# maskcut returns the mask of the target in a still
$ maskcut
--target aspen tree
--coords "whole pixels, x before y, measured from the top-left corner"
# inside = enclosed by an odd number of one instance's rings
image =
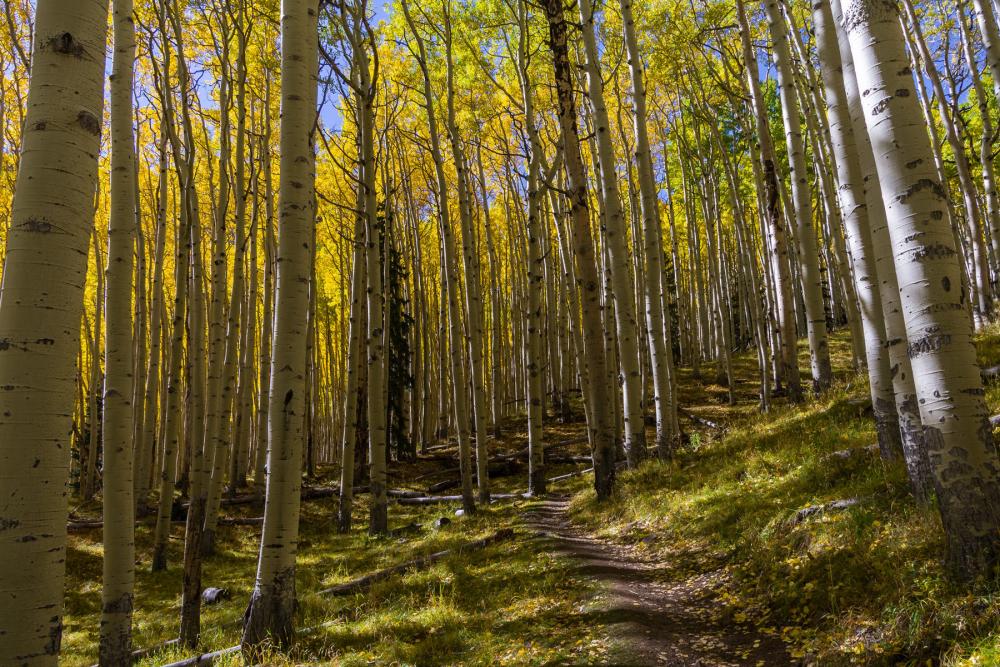
[[[573,252],[576,263],[576,285],[581,301],[582,365],[587,367],[587,380],[584,390],[588,395],[588,424],[594,465],[595,489],[598,498],[604,500],[610,497],[615,479],[615,444],[606,382],[608,369],[603,347],[603,327],[600,304],[601,283],[598,274],[591,227],[587,178],[580,150],[576,105],[568,47],[568,29],[562,0],[546,0],[545,8],[549,31],[549,42],[552,53],[557,96],[560,133],[559,143],[568,178]]]
[[[367,283],[364,235],[365,231],[365,220],[363,214],[363,191],[358,186],[358,212],[354,231],[353,256],[350,293],[350,313],[347,358],[347,376],[344,401],[344,422],[341,463],[341,482],[338,512],[338,532],[345,533],[350,531],[352,520],[354,471],[354,451],[359,425],[358,394],[358,369],[365,359],[366,343],[360,332],[366,328],[367,319],[361,311],[368,306],[363,300]]]
[[[60,649],[65,569],[67,504],[65,488],[70,462],[64,443],[70,430],[80,321],[82,316],[88,240],[92,226],[101,128],[108,2],[104,0],[39,0],[36,10],[31,73],[19,165],[12,201],[0,301],[0,384],[7,388],[0,397],[0,524],[6,528],[0,532],[0,664],[56,665]]]
[[[923,431],[907,344],[898,284],[886,214],[886,208],[878,178],[871,142],[867,129],[850,46],[842,25],[840,0],[830,0],[840,57],[841,70],[855,143],[856,153],[863,179],[866,210],[869,221],[879,289],[885,321],[886,341],[904,456],[913,494],[918,501],[926,501],[931,491],[932,480],[926,450],[923,444]]]
[[[993,4],[988,0],[973,0],[973,8],[982,41],[984,47],[986,64],[990,71],[995,97],[1000,100],[1000,29]]]
[[[795,222],[795,235],[798,247],[798,265],[800,269],[800,283],[804,299],[814,391],[819,392],[828,388],[832,380],[821,281],[816,244],[816,235],[812,223],[812,210],[798,102],[796,98],[796,86],[792,72],[788,33],[778,0],[765,0],[764,5],[774,48],[774,57],[789,159],[793,209],[791,215]]]
[[[185,468],[189,473],[189,502],[184,534],[182,598],[179,636],[181,643],[189,648],[195,648],[200,636],[201,569],[201,541],[208,483],[204,445],[206,413],[204,406],[207,381],[206,346],[203,335],[205,320],[204,268],[201,246],[202,231],[193,179],[186,183],[189,190],[187,195],[189,243],[189,288],[190,302],[187,314],[188,341],[187,382],[187,424],[185,440],[189,457]],[[185,120],[189,148],[195,144],[190,134],[190,121]],[[185,107],[183,117],[189,119],[191,111]],[[182,96],[186,96],[186,86],[182,85]],[[179,41],[179,55],[182,48]],[[185,66],[179,63],[183,72]]]
[[[965,300],[960,288],[960,271],[952,234],[942,223],[947,194],[934,169],[927,136],[919,115],[897,7],[888,0],[848,0],[843,3],[843,25],[849,39],[859,88],[869,92],[862,101],[886,208],[912,365],[927,449],[936,481],[939,507],[948,541],[948,564],[958,578],[971,578],[987,572],[1000,554],[997,510],[1000,506],[999,462],[994,448]]]
[[[163,455],[158,487],[157,520],[155,527],[151,568],[154,572],[167,569],[167,548],[169,537],[178,451],[181,443],[181,399],[186,311],[188,307],[188,294],[190,259],[190,211],[189,200],[191,189],[187,186],[193,178],[193,150],[184,157],[174,122],[172,94],[170,83],[170,46],[163,46],[164,67],[160,75],[162,114],[161,122],[171,146],[178,177],[180,208],[174,247],[174,303],[170,334],[170,344],[164,408],[161,439]],[[162,3],[157,16],[161,35],[166,35],[166,3]]]
[[[145,506],[150,489],[148,472],[156,470],[155,461],[151,459],[157,438],[162,429],[157,429],[157,409],[160,399],[161,372],[166,376],[167,368],[161,368],[161,358],[167,351],[162,348],[164,304],[163,281],[163,262],[167,232],[168,186],[168,172],[167,133],[165,127],[161,132],[157,195],[155,245],[153,260],[153,271],[151,288],[152,296],[149,321],[150,343],[143,395],[144,406],[143,410],[144,418],[141,432],[135,444],[136,458],[136,472],[134,483],[137,506]],[[161,413],[161,420],[167,416]],[[145,361],[140,357],[139,364]]]
[[[148,310],[150,297],[146,287],[147,265],[147,252],[146,235],[143,226],[138,160],[140,152],[138,144],[133,141],[132,152],[135,166],[132,170],[133,181],[132,188],[136,198],[136,205],[133,209],[132,221],[135,249],[135,290],[134,307],[130,309],[134,324],[131,356],[132,360],[132,379],[130,391],[131,415],[131,432],[127,440],[133,467],[132,479],[133,483],[132,497],[134,506],[138,505],[136,486],[138,476],[144,476],[147,492],[150,474],[148,466],[148,457],[138,455],[136,447],[142,440],[145,420],[143,392],[146,382],[145,375],[147,354],[149,314]]]
[[[258,233],[260,214],[260,201],[255,170],[251,175],[251,222],[247,240],[249,244],[248,283],[243,306],[241,329],[244,337],[240,344],[240,354],[237,399],[238,410],[234,427],[234,450],[231,459],[228,492],[233,493],[246,486],[251,441],[253,413],[253,377],[256,372],[253,361],[257,343],[257,333],[256,324],[258,288]],[[248,157],[251,164],[255,163],[254,142],[248,144]]]
[[[366,265],[367,245],[365,239],[367,224],[365,183],[360,178],[356,188],[355,218],[351,272],[347,360],[341,464],[341,479],[338,512],[338,531],[345,534],[351,530],[353,503],[353,489],[355,474],[355,448],[362,424],[362,414],[367,405],[367,400],[360,407],[359,372],[363,364],[367,363],[367,282]],[[347,82],[355,97],[354,112],[356,126],[361,129],[363,109],[369,90],[362,90],[359,79],[361,67],[366,66],[360,59],[368,59],[364,43],[360,36],[360,13],[348,11],[346,4],[342,3],[339,9],[343,29],[351,46],[352,68]],[[360,171],[364,169],[360,138],[356,141],[358,152],[357,160]]]
[[[177,57],[178,79],[181,100],[180,119],[183,128],[186,165],[184,205],[187,209],[189,241],[189,292],[190,302],[187,314],[188,339],[187,432],[185,439],[189,463],[182,468],[189,473],[189,505],[185,523],[182,592],[179,638],[182,645],[193,648],[197,645],[200,634],[201,574],[201,542],[207,490],[206,445],[206,422],[209,415],[206,403],[208,386],[206,345],[203,335],[206,315],[204,273],[202,250],[202,228],[195,179],[195,140],[192,121],[191,96],[191,79],[185,54],[181,9],[178,1],[174,0],[169,16],[173,29]]]
[[[491,343],[490,347],[491,361],[490,365],[492,412],[492,437],[499,439],[502,431],[500,421],[503,414],[503,394],[501,384],[501,357],[502,329],[500,299],[500,289],[489,289],[490,309]],[[481,199],[484,218],[484,233],[492,282],[493,285],[500,285],[499,265],[494,243],[489,199],[486,190],[487,186],[482,157],[482,143],[477,141],[477,159]],[[419,266],[418,261],[415,265],[415,272]]]
[[[466,304],[465,319],[468,333],[469,362],[473,404],[472,417],[475,431],[478,501],[487,504],[490,499],[488,472],[488,437],[486,431],[486,416],[487,408],[483,354],[483,335],[484,318],[481,294],[480,265],[473,218],[472,205],[473,194],[465,155],[466,149],[458,124],[455,100],[455,71],[450,7],[448,1],[444,5],[444,20],[439,32],[444,42],[446,73],[446,124],[456,171],[460,226],[462,234],[462,250]]]
[[[983,228],[982,211],[967,154],[955,122],[952,117],[937,68],[926,44],[920,24],[910,0],[903,0],[902,4],[923,68],[937,102],[946,138],[954,156],[954,161],[965,211],[966,232],[971,253],[972,270],[970,276],[974,293],[974,313],[980,325],[992,317],[992,289],[990,284],[987,252],[983,238]],[[842,5],[847,12],[847,2]]]
[[[956,8],[963,52],[967,63],[974,63],[970,68],[969,77],[976,97],[981,127],[980,156],[981,173],[983,185],[983,196],[986,206],[986,217],[989,223],[989,231],[988,236],[992,246],[994,278],[1000,269],[1000,199],[997,192],[994,158],[995,129],[985,87],[982,82],[976,63],[977,59],[973,49],[973,39],[972,32],[966,22],[964,0],[958,0]],[[986,38],[983,42],[988,45]]]
[[[227,335],[227,278],[226,223],[232,186],[230,170],[232,139],[230,112],[232,83],[229,42],[231,28],[227,14],[229,9],[225,12],[217,12],[219,27],[217,55],[220,68],[218,83],[219,107],[219,149],[218,168],[219,174],[217,194],[213,216],[210,271],[211,295],[208,314],[208,371],[204,452],[204,459],[207,470],[203,524],[201,528],[200,551],[205,554],[212,553],[214,534],[214,515],[217,511],[216,495],[221,492],[221,479],[229,453],[228,418],[231,406],[231,392],[230,371],[235,365],[233,354],[238,338]],[[239,307],[239,300],[229,300],[229,315]],[[238,275],[242,269],[236,261],[234,275]]]
[[[772,246],[771,268],[775,287],[781,358],[781,376],[790,399],[795,402],[801,399],[801,388],[797,363],[795,325],[793,312],[792,285],[788,267],[788,240],[781,211],[779,187],[773,142],[768,124],[766,110],[757,72],[757,61],[750,38],[750,31],[743,0],[736,0],[737,14],[741,38],[745,72],[748,84],[759,145],[763,188],[764,215]]]
[[[595,32],[595,13],[589,0],[580,0],[579,5],[585,60],[586,77],[595,130],[601,189],[603,191],[605,215],[605,241],[610,254],[610,283],[614,300],[615,321],[623,390],[623,416],[625,431],[625,448],[630,467],[636,466],[646,455],[645,422],[638,347],[639,328],[636,316],[633,276],[628,269],[629,261],[624,215],[619,192],[614,149],[611,142],[610,125],[605,102],[604,87]]]
[[[435,168],[442,260],[441,268],[447,299],[442,302],[442,309],[446,308],[446,316],[450,348],[452,396],[454,403],[455,427],[458,433],[460,474],[462,485],[463,506],[466,512],[475,512],[475,501],[472,490],[470,427],[466,377],[463,359],[465,347],[461,326],[461,309],[458,295],[459,279],[457,252],[451,227],[448,186],[444,171],[444,160],[441,149],[424,41],[409,11],[408,3],[404,0],[401,6],[417,48],[414,54],[422,74],[424,105],[426,112],[431,155]],[[446,415],[448,411],[442,410],[442,416]]]
[[[257,422],[255,430],[257,434],[257,448],[254,465],[254,486],[260,494],[264,494],[266,482],[266,464],[270,440],[267,419],[271,380],[270,365],[274,320],[274,285],[276,242],[274,235],[273,177],[271,163],[270,77],[265,75],[264,111],[265,109],[264,131],[261,141],[261,166],[265,189],[265,215],[263,236],[264,254],[264,278],[262,316],[263,326],[258,361],[259,366]]]
[[[643,295],[647,333],[652,371],[657,424],[656,448],[661,459],[672,455],[676,409],[675,388],[673,384],[673,355],[669,312],[664,310],[661,295],[666,292],[663,283],[662,251],[660,245],[662,234],[659,207],[659,198],[655,181],[647,123],[645,74],[632,13],[632,0],[621,0],[622,22],[631,75],[635,142],[634,155],[638,174],[645,260],[645,281]],[[634,241],[638,247],[638,237]]]
[[[879,282],[867,207],[864,197],[864,183],[851,119],[832,10],[826,0],[816,0],[811,6],[824,87],[824,92],[837,172],[839,207],[842,212],[853,261],[853,275],[860,306],[861,322],[864,330],[870,388],[880,451],[884,459],[891,459],[902,449],[899,421],[897,417],[885,331],[885,316],[878,287]]]
[[[370,513],[369,533],[382,535],[388,531],[387,500],[387,457],[388,435],[387,412],[387,387],[385,331],[386,314],[385,301],[385,253],[383,249],[387,244],[384,221],[389,216],[385,211],[380,222],[378,212],[374,102],[377,94],[377,59],[370,28],[365,17],[359,16],[354,27],[354,49],[358,54],[354,63],[358,70],[359,156],[364,220],[365,224],[366,273],[368,282],[367,299],[367,424],[369,447],[369,481],[372,499]],[[371,44],[374,67],[370,66],[368,52]],[[368,5],[363,4],[355,10],[363,13]],[[362,36],[362,21],[366,35]]]
[[[243,293],[245,288],[246,228],[245,142],[246,136],[246,44],[243,35],[243,0],[236,0],[240,3],[237,13],[238,46],[236,68],[236,101],[237,123],[235,141],[234,198],[235,220],[233,274],[227,321],[224,326],[224,343],[221,347],[221,375],[217,398],[218,404],[216,418],[210,483],[207,493],[207,503],[202,548],[203,553],[210,554],[214,551],[214,539],[224,477],[230,457],[236,457],[233,448],[239,444],[233,442],[230,433],[240,354],[239,346],[243,313]],[[216,232],[225,238],[225,210],[220,203]],[[220,288],[226,290],[226,262],[224,249],[216,261],[222,260]],[[220,154],[220,172],[228,171],[229,153],[225,151]],[[220,129],[228,137],[230,123],[226,120]],[[220,115],[224,120],[228,118],[228,110],[223,108]],[[228,67],[224,68],[223,79],[227,76]],[[228,54],[228,49],[223,49],[223,58]]]
[[[216,12],[218,17],[217,58],[220,70],[217,85],[219,104],[219,121],[217,132],[219,138],[218,183],[212,216],[210,262],[210,297],[207,322],[208,344],[204,455],[209,474],[205,494],[206,499],[205,522],[209,522],[216,488],[221,488],[216,471],[220,469],[222,459],[227,456],[229,444],[225,424],[229,409],[226,369],[234,362],[228,354],[229,340],[226,331],[227,262],[226,241],[226,219],[230,206],[231,182],[230,167],[232,144],[230,112],[232,83],[229,42],[231,28],[226,11]],[[207,525],[202,529],[201,549],[211,549]]]
[[[89,357],[90,361],[89,376],[88,408],[89,432],[85,473],[80,488],[80,495],[83,500],[92,500],[96,491],[98,474],[97,465],[100,449],[100,410],[98,400],[98,387],[103,386],[100,357],[103,315],[104,272],[99,269],[104,265],[100,239],[95,225],[91,233],[94,258],[94,266],[97,267],[95,278],[96,287],[95,292],[97,296],[94,306],[94,325],[92,330],[88,330]]]
[[[293,639],[293,616],[296,602],[295,567],[300,499],[303,425],[306,328],[312,227],[315,223],[313,136],[317,88],[317,5],[315,0],[283,0],[281,11],[281,159],[279,175],[279,225],[274,328],[271,365],[271,389],[268,414],[267,494],[256,581],[244,622],[242,647],[249,655],[266,640],[287,647]]]
[[[132,394],[133,362],[131,290],[136,201],[132,93],[135,45],[132,0],[115,0],[113,10],[114,53],[111,80],[111,137],[112,141],[111,194],[106,275],[105,380],[103,399],[102,440],[105,448],[103,481],[104,547],[101,626],[99,656],[101,665],[130,665],[134,574],[134,519],[132,442]]]
[[[529,73],[530,55],[530,43],[528,7],[524,1],[516,4],[518,31],[516,62],[529,148],[527,192],[528,196],[527,223],[527,240],[528,256],[527,271],[528,287],[527,291],[528,305],[526,316],[526,354],[527,374],[526,393],[527,399],[529,467],[528,480],[528,493],[534,495],[545,494],[546,488],[542,423],[543,419],[542,348],[542,282],[544,278],[542,244],[543,227],[541,223],[542,205],[545,196],[541,180],[542,145],[535,122],[534,95]]]

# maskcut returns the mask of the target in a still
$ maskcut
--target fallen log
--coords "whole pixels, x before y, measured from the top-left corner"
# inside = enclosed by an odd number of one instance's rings
[[[457,458],[457,454],[420,454],[417,458],[418,461],[453,461]]]
[[[504,528],[485,538],[467,543],[455,549],[444,550],[414,559],[406,562],[336,586],[318,591],[316,595],[344,596],[352,594],[365,589],[378,582],[413,569],[422,568],[444,558],[462,553],[483,549],[494,544],[514,537],[514,531],[509,528]]]
[[[683,408],[677,407],[678,413],[683,415],[694,422],[713,429],[722,429],[723,427],[719,424],[708,419],[698,416]]]
[[[460,472],[460,467],[452,467],[450,468],[441,469],[428,472],[415,477],[411,481],[413,482],[441,475],[451,474]]]
[[[461,479],[449,479],[427,486],[427,494],[436,494],[461,486]]]
[[[592,456],[580,455],[582,456],[557,456],[551,457],[546,460],[546,463],[558,465],[559,464],[588,464],[593,462]]]
[[[191,667],[211,665],[218,658],[233,654],[240,650],[242,646],[235,646],[208,653],[202,654],[183,660],[164,665],[161,667]]]
[[[386,492],[389,497],[404,498],[411,498],[422,497],[428,494],[423,492],[414,490],[396,489],[390,489]]]
[[[489,466],[489,477],[492,479],[514,476],[524,472],[523,465],[512,459],[507,459],[497,463],[491,462]],[[462,483],[458,477],[453,479],[443,480],[427,487],[427,494],[433,494],[459,487]],[[475,474],[473,479],[476,480]]]
[[[547,483],[554,483],[586,474],[593,472],[593,467],[585,469],[576,471],[569,473],[556,476],[547,479]]]
[[[136,649],[131,652],[131,662],[137,662],[142,659],[153,653],[166,648],[179,644],[180,639],[174,638],[176,639],[167,640],[147,647]],[[94,664],[90,667],[100,667],[100,664]]]
[[[443,495],[441,496],[427,496],[416,498],[401,498],[396,501],[402,505],[416,505],[420,506],[452,502],[462,502],[462,495]],[[507,500],[523,498],[525,494],[515,493],[504,493],[502,494],[491,494],[491,500]]]
[[[554,443],[544,445],[544,460],[547,464],[553,462],[551,453],[557,450],[571,445],[587,443],[589,438],[586,435],[578,437],[572,438]],[[490,460],[508,460],[512,459],[527,460],[529,455],[529,447],[525,447],[511,454],[499,455]]]
[[[442,443],[440,444],[433,445],[425,448],[420,452],[422,455],[426,453],[444,449],[456,447],[458,443]]]
[[[422,524],[413,522],[398,528],[393,529],[388,532],[391,537],[397,537],[418,532],[422,529]]]
[[[219,525],[231,525],[235,526],[248,525],[262,525],[265,517],[235,517],[233,518],[221,518],[217,521]]]

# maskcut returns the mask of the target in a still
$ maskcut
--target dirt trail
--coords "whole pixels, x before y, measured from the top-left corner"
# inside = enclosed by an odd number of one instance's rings
[[[596,582],[598,590],[591,603],[579,611],[589,624],[597,626],[613,640],[613,651],[606,664],[629,666],[665,665],[675,667],[783,666],[796,664],[778,638],[762,634],[750,625],[737,624],[724,613],[716,591],[722,571],[680,575],[664,563],[642,559],[626,547],[595,538],[574,527],[567,517],[568,497],[552,497],[527,511],[524,520],[554,554],[573,560],[578,573]]]

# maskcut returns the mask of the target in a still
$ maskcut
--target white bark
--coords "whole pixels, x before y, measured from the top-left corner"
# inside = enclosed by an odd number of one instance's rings
[[[864,189],[864,181],[851,119],[832,10],[826,0],[816,0],[813,4],[813,17],[824,87],[824,94],[832,141],[838,186],[838,200],[852,257],[854,285],[860,308],[861,322],[864,332],[866,358],[880,451],[884,459],[892,459],[901,448],[899,424],[896,411],[885,332],[885,317],[878,287],[879,281]]]
[[[623,390],[623,416],[625,436],[625,449],[630,467],[636,466],[646,455],[646,447],[643,390],[641,379],[638,342],[639,328],[636,313],[633,275],[628,269],[630,264],[624,214],[619,191],[615,154],[610,135],[610,124],[607,111],[595,29],[594,11],[590,0],[579,0],[579,10],[586,61],[587,83],[595,127],[598,160],[605,207],[605,239],[610,255],[610,280],[614,302],[615,323]]]
[[[104,539],[103,579],[99,653],[101,666],[119,665],[127,667],[131,664],[131,630],[135,558],[132,441],[133,352],[132,329],[132,279],[136,197],[132,94],[135,53],[135,32],[132,0],[115,0],[113,16],[114,32],[114,51],[111,81],[111,135],[112,143],[111,190],[106,277],[105,334],[105,381],[103,399],[102,439],[104,447],[103,495]]]
[[[245,619],[242,644],[247,652],[267,641],[283,646],[292,643],[295,603],[295,561],[299,522],[305,381],[305,355],[310,263],[315,209],[315,164],[312,139],[315,117],[317,86],[317,4],[315,0],[283,0],[281,26],[281,98],[279,208],[279,233],[270,399],[268,409],[268,437],[267,492],[256,581]]]
[[[0,664],[56,665],[61,639],[66,547],[67,505],[65,487],[70,465],[66,436],[70,431],[88,244],[92,227],[101,127],[108,1],[104,0],[40,0],[37,5],[32,67],[19,167],[12,203],[0,303],[0,384],[8,388],[0,397],[0,567]]]
[[[920,116],[896,5],[890,0],[849,0],[843,4],[843,23],[854,59],[859,89],[867,92],[863,99],[865,119],[885,200],[911,361],[927,449],[936,481],[939,506],[948,540],[949,564],[958,577],[972,577],[988,571],[1000,554],[997,509],[1000,505],[1000,466],[994,446],[965,298],[960,288],[960,270],[952,233],[943,222],[947,194],[934,169],[928,138]]]
[[[792,190],[793,217],[796,226],[795,235],[798,242],[798,263],[806,317],[814,392],[829,388],[832,378],[822,292],[822,279],[819,268],[815,231],[812,224],[812,207],[799,110],[791,64],[791,55],[788,40],[788,32],[777,0],[765,0],[764,4],[774,47],[774,55],[785,130]]]
[[[648,134],[644,69],[632,13],[632,0],[621,0],[622,19],[631,75],[635,140],[635,158],[638,175],[645,261],[645,278],[643,293],[646,327],[652,371],[657,428],[656,445],[660,458],[668,458],[672,455],[676,418],[676,400],[673,382],[673,355],[669,315],[663,308],[662,294],[666,291],[663,276],[659,198],[654,175],[651,147]],[[638,245],[637,237],[633,241]]]

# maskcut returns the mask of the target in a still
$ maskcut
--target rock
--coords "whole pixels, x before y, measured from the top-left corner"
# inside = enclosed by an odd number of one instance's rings
[[[465,515],[465,510],[463,509],[457,509],[454,515],[457,517],[461,517]]]
[[[202,600],[204,604],[209,605],[216,604],[231,598],[231,594],[229,590],[225,588],[209,587],[202,591]]]
[[[868,456],[877,455],[879,451],[877,443],[870,446],[850,448],[832,452],[824,457],[826,459],[833,459],[848,460],[857,456]]]
[[[452,520],[446,517],[440,517],[433,522],[432,525],[435,529],[439,529],[450,524]]]
[[[649,546],[654,544],[659,541],[659,537],[654,534],[650,534],[640,539],[639,542],[645,545]]]
[[[792,527],[801,523],[812,516],[831,511],[838,511],[847,509],[858,504],[861,500],[857,498],[849,498],[834,501],[821,505],[814,505],[798,510],[786,523],[787,526]]]

